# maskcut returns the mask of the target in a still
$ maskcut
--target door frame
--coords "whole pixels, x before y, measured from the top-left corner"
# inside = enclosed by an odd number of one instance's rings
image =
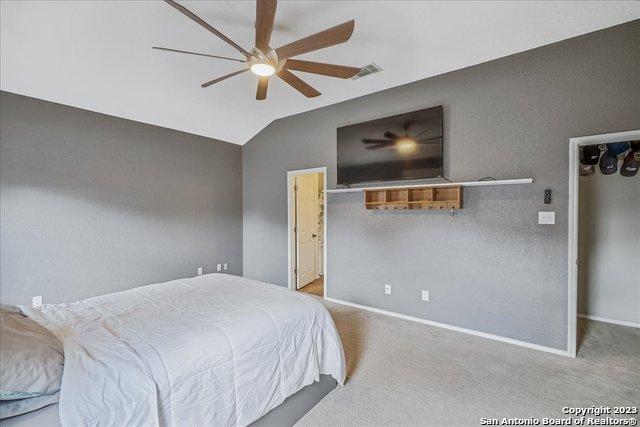
[[[313,168],[287,171],[286,179],[287,191],[287,266],[288,288],[292,290],[296,290],[296,283],[294,270],[293,255],[295,246],[293,228],[295,221],[295,195],[293,188],[296,176],[317,173],[323,173],[324,208],[323,227],[324,227],[323,240],[323,299],[327,296],[328,275],[327,262],[327,199],[326,195],[327,183],[327,167],[317,167]]]
[[[614,142],[634,140],[640,139],[640,130],[629,131],[571,138],[569,142],[569,184],[568,217],[568,289],[567,298],[568,302],[567,333],[567,354],[572,357],[577,357],[577,321],[578,315],[577,311],[578,251],[579,197],[579,170],[578,166],[579,156],[579,147],[585,145],[604,144]]]

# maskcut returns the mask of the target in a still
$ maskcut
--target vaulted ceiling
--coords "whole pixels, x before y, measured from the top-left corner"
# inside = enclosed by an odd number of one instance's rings
[[[246,142],[275,119],[346,100],[640,18],[640,1],[551,2],[464,2],[360,1],[279,1],[271,45],[278,46],[351,19],[356,20],[355,33],[347,43],[301,56],[297,58],[362,67],[375,61],[384,71],[358,80],[345,80],[302,73],[296,73],[323,94],[313,99],[306,98],[278,79],[272,80],[267,101],[255,101],[257,77],[247,72],[203,90],[201,83],[236,70],[240,64],[208,58],[155,51],[153,45],[228,56],[237,56],[232,48],[161,1],[2,1],[0,13],[1,90],[7,91],[240,144]],[[187,1],[182,3],[246,49],[253,47],[255,10],[254,1]]]

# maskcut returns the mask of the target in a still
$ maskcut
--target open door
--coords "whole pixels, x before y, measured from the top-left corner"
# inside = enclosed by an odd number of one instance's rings
[[[317,278],[317,231],[318,203],[317,178],[315,174],[307,174],[295,176],[295,213],[296,221],[295,225],[296,245],[296,289],[299,289],[308,284]]]

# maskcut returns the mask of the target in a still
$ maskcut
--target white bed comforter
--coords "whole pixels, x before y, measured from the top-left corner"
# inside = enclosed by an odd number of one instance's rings
[[[212,274],[192,278],[151,285],[68,304],[45,305],[37,309],[21,307],[26,314],[55,333],[64,343],[65,365],[59,404],[60,421],[65,426],[213,426],[250,424],[306,385],[318,379],[320,374],[329,374],[342,384],[345,378],[344,351],[332,319],[323,305],[312,297],[276,286],[239,277],[221,274]]]

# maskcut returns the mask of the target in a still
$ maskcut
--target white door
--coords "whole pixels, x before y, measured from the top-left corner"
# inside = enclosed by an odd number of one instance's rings
[[[317,277],[316,261],[317,237],[317,210],[318,206],[317,187],[317,177],[313,174],[301,175],[296,177],[296,248],[297,290],[311,282]]]

